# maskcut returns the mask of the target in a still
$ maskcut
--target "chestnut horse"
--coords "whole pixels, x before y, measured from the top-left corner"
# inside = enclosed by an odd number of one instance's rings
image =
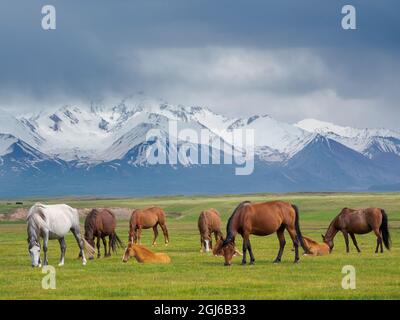
[[[128,261],[130,257],[135,257],[136,260],[140,263],[170,263],[171,259],[170,258],[167,254],[163,253],[155,253],[143,246],[134,244],[131,242],[129,242],[124,254],[123,258],[123,262],[127,262]]]
[[[116,227],[116,219],[114,214],[110,210],[106,209],[92,209],[90,213],[86,217],[84,226],[85,230],[85,234],[84,236],[90,245],[94,247],[94,239],[97,238],[97,249],[98,253],[97,255],[98,259],[101,255],[100,250],[100,239],[101,237],[104,247],[104,256],[106,257],[111,256],[111,250],[116,253],[117,246],[122,246],[122,243],[115,231]],[[108,253],[107,249],[106,236],[109,240]],[[89,257],[93,259],[93,256]]]
[[[319,243],[312,239],[303,235],[303,239],[306,247],[307,247],[308,251],[308,253],[304,253],[304,255],[316,256],[320,256],[329,254],[330,250],[329,246],[325,243]]]
[[[298,240],[306,253],[308,251],[304,244],[299,225],[299,213],[297,207],[287,202],[280,201],[276,201],[257,203],[253,203],[246,201],[238,205],[229,219],[227,225],[227,237],[221,246],[220,250],[216,250],[216,253],[223,253],[225,260],[225,265],[229,266],[235,253],[235,237],[238,232],[243,237],[243,255],[242,264],[246,264],[246,252],[248,249],[250,256],[250,264],[254,264],[255,260],[249,238],[251,234],[262,236],[270,235],[276,231],[279,241],[280,247],[274,263],[279,263],[281,259],[286,242],[284,235],[285,228],[289,233],[295,249],[295,263],[299,261],[298,244]]]
[[[166,223],[166,217],[165,213],[161,208],[157,207],[151,207],[144,209],[137,209],[132,212],[130,220],[129,241],[136,243],[141,243],[141,235],[142,229],[146,229],[153,228],[154,235],[154,239],[152,243],[153,246],[156,245],[156,241],[158,234],[157,226],[160,225],[163,232],[166,246],[169,242],[169,237],[167,228]]]
[[[386,212],[382,209],[379,208],[355,209],[344,208],[334,219],[329,226],[325,235],[322,235],[323,240],[330,248],[331,251],[334,246],[333,240],[337,232],[341,231],[344,237],[346,246],[346,252],[349,253],[349,243],[348,236],[350,236],[358,252],[361,252],[356,241],[355,234],[365,234],[373,231],[377,238],[377,244],[375,252],[377,254],[380,246],[380,252],[383,253],[383,248],[382,241],[388,250],[390,250],[391,241],[388,226],[388,218]]]
[[[201,212],[198,221],[198,227],[200,235],[200,241],[201,247],[200,252],[203,252],[203,246],[208,253],[212,247],[212,233],[214,233],[216,243],[217,241],[223,237],[221,230],[221,221],[219,213],[217,210],[212,208],[212,209],[205,210]]]

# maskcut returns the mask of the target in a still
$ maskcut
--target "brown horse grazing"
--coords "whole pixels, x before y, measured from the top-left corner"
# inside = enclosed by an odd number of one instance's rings
[[[280,263],[286,241],[285,242],[284,231],[286,228],[291,237],[295,250],[295,262],[299,262],[298,244],[298,240],[306,252],[308,251],[304,244],[299,225],[299,215],[297,207],[286,202],[279,201],[275,201],[259,203],[252,203],[245,201],[240,204],[234,211],[227,223],[227,236],[221,248],[217,254],[223,253],[225,260],[225,265],[229,266],[235,253],[235,237],[238,232],[243,237],[243,255],[242,264],[246,264],[246,252],[248,249],[250,256],[250,264],[254,264],[255,259],[252,250],[249,238],[251,234],[262,236],[269,235],[276,232],[279,240],[280,246],[278,254],[274,262]]]
[[[322,235],[323,240],[330,248],[331,251],[334,246],[333,240],[338,231],[342,232],[345,240],[346,248],[346,252],[349,253],[349,243],[348,236],[349,234],[358,252],[361,252],[356,242],[355,234],[365,234],[373,231],[377,238],[377,244],[375,253],[378,253],[379,246],[381,254],[383,251],[382,241],[388,250],[390,250],[391,241],[388,226],[388,217],[384,210],[379,208],[355,209],[344,208],[334,219],[329,226],[325,235]]]
[[[165,213],[161,208],[157,207],[151,207],[144,209],[137,209],[133,211],[131,215],[130,222],[129,241],[135,243],[139,242],[140,245],[141,241],[141,235],[142,229],[146,229],[153,228],[154,235],[154,239],[152,245],[156,245],[156,241],[158,234],[157,226],[160,225],[163,232],[166,246],[169,242],[169,237],[167,228],[166,223],[166,217]]]
[[[143,246],[134,244],[131,242],[129,242],[124,254],[123,258],[123,262],[127,262],[128,261],[130,257],[135,257],[136,260],[140,263],[170,263],[171,259],[170,258],[167,254],[163,253],[155,253]]]
[[[203,246],[208,253],[212,247],[212,233],[214,233],[216,243],[217,241],[223,237],[221,230],[221,221],[219,213],[216,209],[208,209],[210,210],[205,210],[201,212],[198,220],[198,227],[200,235],[200,241],[201,247],[200,252],[203,252]]]
[[[111,250],[116,253],[117,246],[122,246],[122,243],[115,231],[116,225],[116,219],[113,213],[106,209],[92,209],[90,213],[86,217],[84,226],[85,230],[85,234],[84,236],[86,240],[90,245],[94,247],[94,239],[97,238],[98,259],[101,255],[100,250],[100,238],[102,239],[104,247],[105,254],[103,255],[106,257],[111,256]],[[107,235],[109,237],[109,241],[108,252],[107,251],[107,246],[106,239]],[[89,257],[93,260],[93,255]]]
[[[303,238],[306,248],[307,246],[308,252],[306,253],[303,254],[307,256],[309,255],[312,256],[319,256],[326,255],[330,253],[330,249],[328,245],[325,243],[319,243],[308,237],[304,236],[303,235]]]

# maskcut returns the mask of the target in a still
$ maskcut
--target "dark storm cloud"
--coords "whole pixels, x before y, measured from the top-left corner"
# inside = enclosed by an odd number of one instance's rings
[[[328,120],[351,124],[361,110],[370,110],[363,113],[364,121],[368,126],[377,125],[396,126],[394,119],[400,116],[397,102],[400,97],[396,87],[400,80],[399,46],[400,22],[396,15],[400,8],[398,1],[355,0],[345,1],[304,0],[300,1],[211,0],[83,1],[44,1],[2,0],[0,6],[0,107],[36,108],[66,99],[88,101],[112,95],[116,96],[142,90],[151,95],[162,96],[176,103],[206,104],[223,112],[235,115],[243,112],[243,104],[247,105],[246,112],[270,113],[284,120],[293,121],[314,115]],[[340,28],[341,9],[344,4],[353,4],[357,10],[357,31],[345,31]],[[41,27],[41,6],[51,4],[57,8],[57,31],[43,31]]]

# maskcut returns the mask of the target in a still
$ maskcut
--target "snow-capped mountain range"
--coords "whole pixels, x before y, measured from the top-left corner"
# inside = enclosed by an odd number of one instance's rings
[[[400,183],[400,130],[378,129],[362,129],[339,126],[331,123],[310,119],[291,124],[279,121],[267,115],[257,115],[246,118],[231,118],[218,114],[207,108],[192,106],[172,105],[160,100],[137,95],[133,95],[112,106],[93,104],[89,106],[67,106],[21,116],[15,116],[0,110],[0,186],[3,190],[0,195],[69,194],[125,194],[198,193],[272,191],[365,190],[382,185],[395,185]],[[150,129],[158,129],[167,137],[169,132],[168,125],[170,120],[176,120],[179,129],[206,130],[210,135],[209,146],[216,147],[212,142],[217,140],[238,150],[242,147],[235,144],[230,133],[236,129],[254,129],[255,171],[250,177],[233,177],[227,166],[206,166],[183,163],[177,167],[148,166],[144,148],[153,142],[145,138]],[[154,188],[154,176],[157,171],[165,187]],[[112,190],[105,188],[101,189],[98,184],[101,179],[107,180]],[[188,142],[180,136],[174,141],[166,140],[168,144]],[[208,187],[209,179],[216,179],[216,171],[220,175],[212,188]],[[26,181],[33,181],[38,188],[32,189]],[[146,181],[142,187],[137,187],[137,180]],[[187,187],[184,183],[192,183],[198,187]],[[136,180],[132,187],[126,179]],[[49,184],[55,185],[53,190]]]

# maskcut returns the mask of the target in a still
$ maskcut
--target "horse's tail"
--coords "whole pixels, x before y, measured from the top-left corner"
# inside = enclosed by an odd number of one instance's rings
[[[298,239],[305,253],[310,253],[310,251],[306,244],[304,240],[300,229],[299,218],[299,210],[297,206],[295,205],[291,205],[295,212],[295,228],[297,236]]]
[[[249,204],[251,202],[249,201],[243,201],[236,207],[232,214],[227,223],[226,232],[227,232],[227,236],[223,243],[223,246],[228,245],[226,244],[234,242],[235,238],[235,234],[233,230],[232,229],[232,225],[234,216],[242,209],[245,204]]]
[[[116,233],[113,233],[112,237],[111,235],[110,245],[114,253],[115,252],[116,252],[118,247],[123,247],[123,243],[122,242]]]
[[[381,210],[382,218],[382,222],[380,227],[380,231],[381,231],[384,244],[387,249],[390,250],[391,244],[391,239],[388,226],[388,218],[386,213],[384,209],[379,209]]]
[[[89,257],[93,257],[95,253],[95,250],[84,237],[82,237],[82,241],[83,241],[84,248],[89,256]]]

